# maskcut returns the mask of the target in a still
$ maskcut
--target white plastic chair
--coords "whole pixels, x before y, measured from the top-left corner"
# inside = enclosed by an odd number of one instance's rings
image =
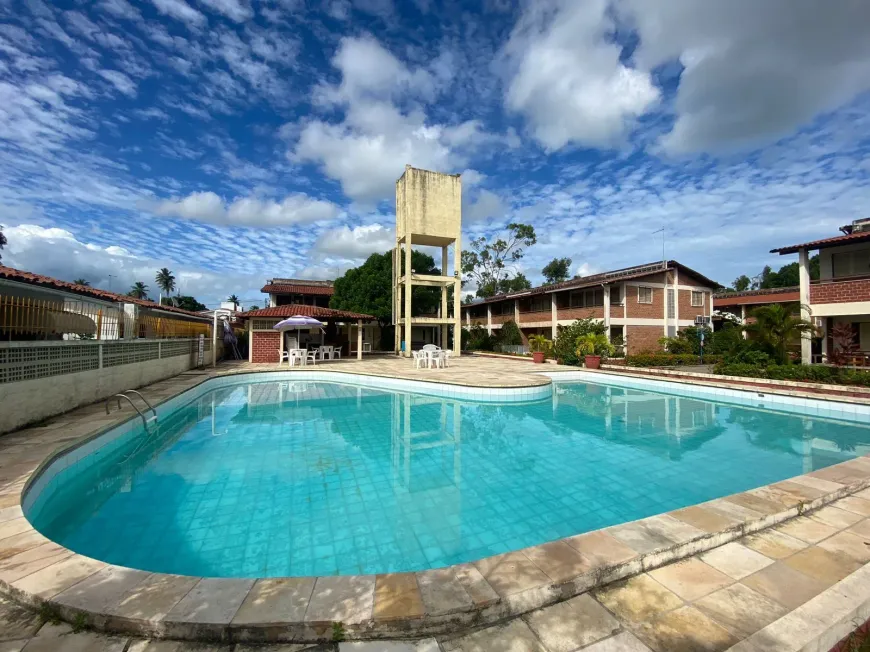
[[[306,354],[305,363],[306,365],[310,363],[316,365],[316,361],[318,357],[318,350],[309,350]]]
[[[450,358],[454,353],[448,349],[441,352],[441,361],[443,367],[450,367],[449,362]]]
[[[338,346],[340,347],[334,347],[333,350],[333,359],[341,360],[341,353],[343,346]]]
[[[414,363],[415,368],[419,369],[422,363],[426,363],[428,357],[424,352],[420,351],[411,351]]]
[[[300,366],[304,364],[304,351],[298,349],[294,349],[289,352],[289,365],[294,367],[298,363]]]
[[[290,358],[290,351],[285,351],[281,352],[281,358],[279,362],[279,364],[285,360],[287,360],[289,365],[292,366],[292,362]]]

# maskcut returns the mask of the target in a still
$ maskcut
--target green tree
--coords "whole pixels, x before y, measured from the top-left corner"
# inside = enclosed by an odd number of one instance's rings
[[[552,284],[567,281],[570,275],[570,269],[572,262],[571,258],[563,257],[565,258],[554,258],[542,269],[542,273],[545,279],[546,284]]]
[[[168,296],[176,287],[176,278],[172,272],[168,268],[164,267],[158,271],[155,277],[155,281],[158,287]]]
[[[522,345],[522,334],[517,324],[512,320],[507,320],[499,330],[497,335],[498,343],[504,345],[513,346]]]
[[[127,295],[139,299],[147,299],[149,290],[149,287],[142,282],[138,281],[133,284],[133,285]]]
[[[251,311],[260,309],[261,308],[257,305],[253,305],[248,308],[248,311]]]
[[[462,301],[463,305],[467,305],[473,303],[475,298],[474,295],[470,294],[466,294]]]
[[[8,241],[2,230],[3,228],[1,224],[0,226],[0,250],[2,250],[8,243]],[[0,259],[2,259],[2,256],[0,256]]]
[[[732,283],[732,289],[738,292],[742,292],[750,289],[752,281],[747,275],[743,274],[735,279]]]
[[[238,297],[234,294],[232,294],[227,298],[227,302],[235,304],[238,304],[240,301]]]
[[[334,291],[330,301],[330,308],[373,315],[383,328],[392,318],[392,251],[381,254],[373,254],[360,266],[349,270],[334,282]],[[413,288],[412,304],[414,316],[431,313],[436,310],[440,302],[440,288],[417,286]],[[411,267],[418,274],[440,275],[440,270],[436,267],[432,257],[416,250],[412,250]]]
[[[533,245],[537,242],[535,230],[531,225],[512,223],[507,226],[507,234],[491,242],[484,236],[472,240],[468,248],[462,252],[461,268],[464,276],[463,282],[473,282],[477,287],[477,296],[487,298],[504,291],[505,283],[518,276],[516,265],[525,255],[525,248]]]
[[[751,335],[755,336],[757,342],[766,346],[778,364],[785,364],[789,363],[788,346],[793,343],[800,341],[801,336],[806,333],[813,334],[816,330],[813,324],[795,315],[791,305],[773,304],[757,307],[751,314],[755,321],[745,325],[744,329]]]
[[[161,301],[162,305],[167,305],[194,312],[202,311],[207,309],[206,305],[201,303],[192,296],[182,295],[183,296],[167,297],[163,297]]]
[[[84,286],[90,286],[90,282],[82,278],[79,278],[72,281],[73,284]]]
[[[768,289],[799,286],[799,265],[797,261],[783,266],[775,272],[769,265],[763,268],[761,273],[752,280],[752,289]],[[810,258],[809,262],[810,280],[816,280],[820,278],[820,269],[819,256],[815,255]]]

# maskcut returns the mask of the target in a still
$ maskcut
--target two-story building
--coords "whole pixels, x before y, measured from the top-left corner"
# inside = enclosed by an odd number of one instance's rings
[[[833,345],[831,334],[835,324],[846,323],[851,325],[858,348],[865,354],[865,358],[870,358],[870,218],[865,218],[840,228],[842,235],[815,241],[773,249],[772,253],[784,255],[797,253],[799,257],[799,301],[803,317],[814,321],[822,336],[821,359],[825,360]],[[810,281],[809,260],[812,251],[819,251],[820,277],[818,281]],[[813,362],[811,338],[807,335],[801,342],[801,361],[806,364]]]
[[[611,340],[621,338],[628,354],[658,349],[658,339],[664,336],[674,336],[679,329],[701,323],[709,324],[712,311],[712,293],[718,284],[699,273],[675,261],[662,261],[574,279],[561,283],[545,285],[528,290],[499,296],[462,306],[463,325],[467,327],[476,324],[486,327],[491,334],[511,319],[520,327],[524,340],[533,334],[542,334],[555,339],[559,325],[568,325],[578,319],[590,317],[603,321]]]
[[[267,284],[260,291],[269,295],[269,307],[288,305],[306,305],[329,308],[330,299],[334,292],[333,281],[329,280],[318,280],[283,278],[268,279]]]

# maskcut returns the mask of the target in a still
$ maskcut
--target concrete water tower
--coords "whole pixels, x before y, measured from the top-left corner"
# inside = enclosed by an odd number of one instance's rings
[[[393,251],[393,322],[395,326],[395,352],[399,354],[405,341],[404,356],[410,356],[413,326],[433,326],[438,328],[442,348],[447,348],[449,327],[454,327],[453,353],[459,355],[461,346],[460,315],[461,281],[461,180],[458,174],[452,175],[414,168],[406,164],[404,173],[396,182],[396,246]],[[412,288],[415,285],[441,288],[441,303],[437,316],[412,317]],[[411,245],[441,247],[441,275],[418,274],[412,268]],[[448,274],[448,247],[454,245],[454,274]],[[450,317],[448,307],[448,290],[453,287],[453,311]]]

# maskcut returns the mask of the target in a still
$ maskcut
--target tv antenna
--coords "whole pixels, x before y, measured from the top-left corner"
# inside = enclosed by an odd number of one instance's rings
[[[665,226],[657,230],[652,233],[654,235],[660,233],[662,234],[662,259],[663,269],[667,269],[667,262],[665,254]]]

